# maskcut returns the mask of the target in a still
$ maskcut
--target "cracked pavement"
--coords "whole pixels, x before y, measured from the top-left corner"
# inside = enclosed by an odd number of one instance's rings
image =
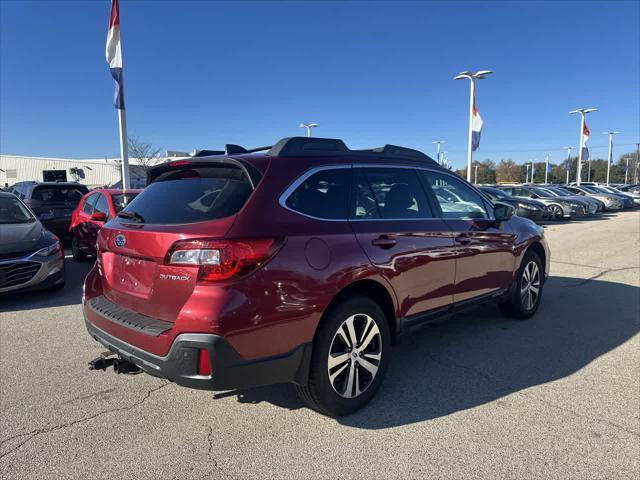
[[[637,478],[640,468],[640,212],[623,212],[589,220],[548,225],[545,230],[552,252],[551,273],[540,310],[534,319],[522,322],[503,319],[493,305],[480,306],[415,333],[394,348],[394,358],[381,392],[368,408],[349,417],[331,420],[304,407],[289,384],[223,394],[190,390],[145,375],[123,376],[108,372],[89,372],[86,363],[103,350],[86,335],[79,305],[82,279],[89,266],[68,260],[68,284],[63,292],[0,297],[0,477],[4,479],[89,478],[157,479],[334,478],[547,478],[552,479]]]

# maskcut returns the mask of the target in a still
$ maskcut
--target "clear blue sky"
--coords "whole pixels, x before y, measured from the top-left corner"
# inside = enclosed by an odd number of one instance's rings
[[[160,147],[178,150],[221,147],[225,142],[253,146],[269,144],[284,136],[304,134],[297,126],[302,121],[319,122],[318,136],[341,137],[353,148],[391,143],[420,148],[434,155],[433,140],[444,139],[453,164],[460,167],[465,161],[469,83],[451,80],[460,70],[492,68],[496,74],[478,84],[477,103],[485,122],[478,158],[514,158],[518,163],[550,152],[555,163],[566,155],[559,147],[578,143],[578,118],[567,113],[577,107],[599,107],[588,119],[592,147],[608,143],[602,132],[613,129],[624,132],[616,138],[619,145],[640,141],[640,1],[503,2],[268,2],[147,1],[121,0],[121,20],[126,100],[129,132]],[[114,87],[104,57],[109,1],[0,1],[0,149],[2,153],[79,158],[118,156],[117,116],[112,104]],[[594,150],[591,156],[606,156],[606,147]],[[618,146],[617,155],[634,148]]]

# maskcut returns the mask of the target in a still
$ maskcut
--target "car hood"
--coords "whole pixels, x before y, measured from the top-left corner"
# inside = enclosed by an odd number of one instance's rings
[[[45,229],[39,221],[31,223],[9,224],[3,224],[0,230],[0,254],[17,253],[28,252],[37,250],[43,242],[43,233]]]

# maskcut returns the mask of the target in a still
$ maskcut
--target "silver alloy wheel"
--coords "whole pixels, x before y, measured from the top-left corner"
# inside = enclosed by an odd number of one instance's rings
[[[355,398],[359,396],[372,384],[381,362],[382,354],[382,338],[377,323],[367,314],[355,314],[346,319],[337,330],[332,340],[329,352],[327,367],[330,382],[335,392],[344,398]]]
[[[524,267],[520,291],[521,299],[523,307],[528,311],[533,309],[538,299],[540,291],[540,271],[536,262],[531,261]]]
[[[552,215],[553,219],[558,220],[563,218],[564,214],[564,213],[561,207],[557,205],[550,205],[549,209]]]

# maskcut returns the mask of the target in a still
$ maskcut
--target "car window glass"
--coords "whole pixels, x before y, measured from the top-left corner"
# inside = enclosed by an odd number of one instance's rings
[[[93,213],[94,209],[94,205],[96,201],[98,194],[92,194],[84,200],[82,211],[87,214],[91,215]]]
[[[77,203],[88,190],[84,187],[74,187],[62,185],[41,185],[34,188],[31,196],[32,200],[44,202],[64,202]]]
[[[419,180],[417,172],[410,168],[367,168],[361,169],[360,182],[362,187],[369,187],[368,194],[372,196],[378,213],[373,213],[376,209],[372,209],[373,205],[369,203],[360,205],[356,204],[356,215],[362,214],[363,207],[372,214],[384,219],[400,219],[433,218],[434,216],[429,206],[425,192]],[[365,212],[365,217],[355,217],[358,218],[367,218]],[[375,218],[374,215],[368,218]]]
[[[123,210],[139,193],[123,193],[121,194],[112,194],[111,197],[115,212],[117,213]]]
[[[350,218],[361,219],[376,219],[381,217],[380,210],[370,186],[366,177],[361,169],[355,169],[354,182],[354,204],[353,209],[350,215]]]
[[[10,224],[27,223],[35,221],[34,217],[28,209],[14,196],[0,196],[0,224]]]
[[[429,171],[421,171],[426,182],[431,188],[435,197],[439,204],[444,218],[468,219],[489,218],[484,201],[481,196],[470,187],[466,185],[461,181],[452,176]]]
[[[348,198],[350,187],[351,168],[341,168],[339,169],[328,169],[320,171],[312,175],[300,184],[286,200],[286,206],[300,213],[319,218],[328,219],[347,219]]]
[[[104,214],[108,219],[109,217],[109,212],[108,203],[106,198],[104,194],[99,194],[98,197],[97,201],[94,208],[94,211],[104,213]]]
[[[148,224],[176,224],[202,222],[228,217],[237,213],[244,205],[253,191],[252,185],[243,170],[234,166],[225,165],[217,166],[207,165],[203,166],[191,165],[187,167],[168,171],[160,175],[122,211],[138,213]]]

